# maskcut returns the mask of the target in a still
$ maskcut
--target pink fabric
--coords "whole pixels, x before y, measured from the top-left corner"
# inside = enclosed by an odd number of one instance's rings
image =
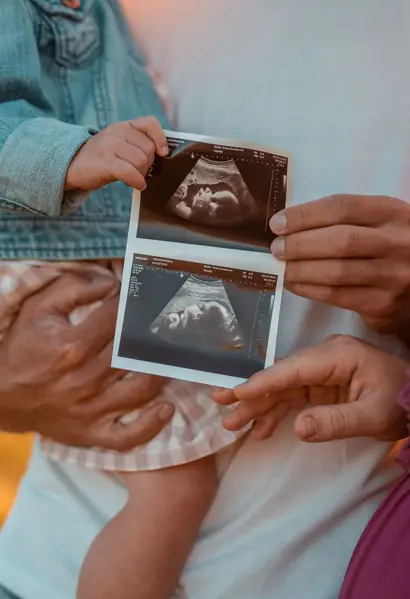
[[[358,543],[348,568],[342,588],[339,599],[406,599],[410,596],[410,585],[408,573],[410,554],[410,441],[408,438],[398,457],[398,461],[405,473],[370,521]],[[410,381],[399,397],[399,403],[406,409],[409,418],[410,412]]]
[[[245,431],[238,434],[226,431],[221,425],[221,418],[231,410],[221,407],[213,402],[210,388],[203,385],[174,380],[169,380],[155,401],[165,400],[173,403],[177,409],[172,422],[151,442],[126,454],[109,451],[68,447],[46,439],[42,440],[43,449],[50,458],[77,464],[90,468],[113,471],[128,471],[153,470],[187,463],[218,452],[234,443]],[[11,262],[0,262],[0,341],[18,313],[24,301],[64,273],[97,273],[103,276],[121,278],[122,261],[115,260],[102,262]],[[100,303],[78,308],[69,316],[73,326],[85,319]],[[138,418],[143,411],[136,411],[126,416],[125,420]]]

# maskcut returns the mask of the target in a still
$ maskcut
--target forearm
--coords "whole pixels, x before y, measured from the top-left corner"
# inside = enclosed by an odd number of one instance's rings
[[[85,561],[80,578],[77,599],[107,599],[116,596],[126,599],[168,599],[172,596],[195,541],[202,523],[212,503],[218,485],[215,457],[211,456],[202,460],[181,466],[157,471],[128,473],[125,479],[130,495],[127,505],[107,526],[95,541]]]
[[[25,210],[41,215],[56,216],[72,206],[72,195],[64,194],[64,185],[67,169],[73,157],[80,147],[91,137],[94,131],[86,127],[79,127],[56,119],[51,106],[42,88],[41,79],[41,64],[29,4],[20,0],[13,0],[13,2],[0,2],[0,59],[1,63],[0,76],[0,207],[4,209]]]

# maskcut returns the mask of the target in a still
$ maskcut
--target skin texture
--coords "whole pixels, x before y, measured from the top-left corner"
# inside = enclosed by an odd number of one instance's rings
[[[410,205],[396,198],[377,196],[335,195],[302,205],[291,207],[273,217],[271,221],[271,229],[279,237],[272,243],[272,251],[275,257],[287,261],[285,284],[288,289],[298,295],[357,312],[368,326],[380,332],[396,334],[408,345],[410,344],[410,313],[408,309],[410,297]]]
[[[123,181],[129,186],[142,191],[146,188],[145,176],[154,159],[156,153],[161,156],[165,156],[169,153],[165,134],[157,120],[152,117],[144,117],[133,120],[113,124],[94,136],[80,148],[70,164],[66,177],[65,190],[82,190],[87,192],[98,189],[107,184],[117,181]]]
[[[0,345],[0,428],[10,432],[36,432],[61,443],[86,447],[93,446],[124,451],[146,442],[156,435],[172,417],[173,407],[168,403],[150,408],[138,421],[124,425],[117,422],[121,416],[143,405],[158,394],[163,384],[163,379],[144,375],[123,378],[125,373],[111,368],[112,341],[114,332],[118,301],[113,283],[98,277],[89,278],[70,275],[64,275],[45,289],[28,299]],[[76,307],[101,300],[103,304],[81,324],[72,327],[67,317]]]
[[[257,420],[252,435],[260,440],[271,436],[276,426],[292,409],[309,407],[300,413],[296,418],[294,427],[296,435],[303,441],[312,442],[326,441],[352,437],[372,437],[387,441],[399,440],[406,435],[407,414],[397,405],[396,397],[405,384],[407,363],[403,360],[382,351],[357,339],[347,336],[333,336],[316,346],[302,350],[253,376],[246,383],[233,390],[216,390],[214,395],[217,402],[224,405],[238,404],[234,413],[226,418],[223,424],[229,430],[238,430],[247,423]]]

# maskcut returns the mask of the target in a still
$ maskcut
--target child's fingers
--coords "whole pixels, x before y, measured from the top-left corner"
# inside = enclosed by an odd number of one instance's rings
[[[143,149],[130,143],[125,142],[116,148],[116,156],[122,160],[130,163],[134,167],[145,177],[152,162],[146,154]]]
[[[156,147],[153,141],[144,133],[130,126],[130,129],[126,136],[125,140],[125,144],[129,147],[133,147],[137,148],[144,153],[146,162],[149,169],[155,158],[156,151]]]
[[[169,153],[168,145],[165,133],[158,121],[153,117],[143,117],[130,121],[131,126],[135,129],[145,134],[155,144],[156,152],[161,156],[165,156]]]
[[[146,186],[146,182],[144,176],[129,162],[119,157],[114,159],[113,164],[111,168],[112,178],[113,181],[122,181],[128,186],[141,191],[145,190]]]

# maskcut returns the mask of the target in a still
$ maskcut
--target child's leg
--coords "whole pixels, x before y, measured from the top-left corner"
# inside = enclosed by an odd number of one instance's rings
[[[78,589],[77,599],[170,599],[176,587],[201,525],[212,503],[218,485],[215,456],[181,466],[157,471],[131,473],[124,476],[129,492],[129,500],[123,509],[102,531],[93,543],[82,568]]]

